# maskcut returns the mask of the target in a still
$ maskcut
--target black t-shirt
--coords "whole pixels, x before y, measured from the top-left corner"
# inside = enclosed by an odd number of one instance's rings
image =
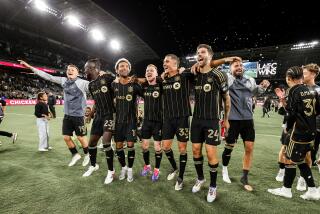
[[[97,79],[90,82],[88,87],[89,87],[90,94],[91,94],[95,102],[95,106],[96,114],[98,117],[102,117],[106,115],[112,115],[115,111],[114,103],[113,100],[114,96],[113,91],[111,87],[111,85],[115,77],[112,73],[108,73],[98,77]]]
[[[42,102],[38,102],[35,106],[35,111],[34,115],[38,118],[40,118],[45,117],[41,115],[43,114],[49,116],[49,114],[48,105],[46,103]]]
[[[162,121],[162,97],[161,99],[162,91],[162,86],[158,83],[154,85],[149,85],[147,82],[142,85],[144,102],[144,119],[154,121]]]
[[[193,118],[210,120],[215,119],[219,119],[221,110],[220,111],[221,106],[220,102],[221,102],[222,95],[226,94],[228,91],[228,87],[227,78],[226,74],[216,69],[214,69],[206,73],[198,73],[195,77],[195,105],[194,107]]]
[[[288,101],[286,106],[287,114],[287,130],[293,129],[292,139],[299,142],[308,142],[312,141],[315,137],[316,129],[316,114],[319,114],[320,111],[319,98],[309,90],[307,86],[300,84],[292,87],[289,91],[288,97]]]
[[[167,77],[162,81],[163,95],[162,97],[163,101],[163,117],[166,119],[186,117],[191,115],[191,109],[189,97],[190,93],[190,86],[191,82],[194,78],[194,75],[189,72],[184,72],[181,74],[177,73],[177,74],[171,77]]]
[[[112,87],[116,101],[116,122],[118,123],[122,123],[137,122],[137,95],[143,97],[142,90],[141,86],[137,83],[129,83],[124,85],[120,83],[118,83],[112,82]]]

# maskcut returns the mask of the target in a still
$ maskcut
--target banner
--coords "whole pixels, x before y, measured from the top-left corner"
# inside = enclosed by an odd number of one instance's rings
[[[258,77],[261,78],[271,78],[277,75],[277,63],[275,62],[260,62],[258,65]]]
[[[0,61],[0,65],[3,66],[10,67],[19,68],[26,69],[25,67],[17,63],[13,63],[4,61]],[[51,69],[44,68],[38,67],[34,67],[42,71],[49,73],[55,73],[58,71]]]
[[[10,106],[15,106],[32,105],[36,105],[37,101],[36,99],[7,99],[5,100],[7,105]],[[56,103],[56,105],[62,105],[64,104],[64,100],[57,100]],[[87,100],[87,105],[94,105],[94,100]]]
[[[257,78],[258,66],[258,62],[243,62],[244,74],[253,78]],[[229,64],[223,64],[221,70],[225,72],[230,72]]]

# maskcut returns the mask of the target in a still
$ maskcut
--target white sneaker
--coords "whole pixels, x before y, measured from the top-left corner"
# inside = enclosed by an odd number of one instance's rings
[[[284,177],[285,169],[279,169],[278,173],[276,177],[276,181],[281,182],[283,182]]]
[[[90,160],[90,158],[89,154],[86,154],[84,157],[84,159],[82,163],[82,166],[87,166],[89,164]]]
[[[17,141],[18,133],[12,133],[12,142],[13,144]]]
[[[68,163],[68,167],[69,165],[70,167],[75,165],[77,161],[81,159],[81,155],[79,153],[75,153],[77,154],[73,155],[71,160],[69,164]]]
[[[43,148],[37,150],[41,152],[46,152],[50,150],[46,149],[41,149]]]
[[[125,179],[126,173],[127,175],[127,170],[128,170],[127,166],[123,167],[122,166],[121,172],[119,178],[119,180],[121,180]]]
[[[230,184],[231,182],[231,181],[228,174],[228,170],[227,166],[223,166],[222,169],[222,173],[223,181]]]
[[[193,194],[194,193],[199,192],[202,186],[205,182],[206,180],[205,179],[201,180],[196,179],[196,182],[192,189]]]
[[[176,170],[174,170],[168,174],[167,179],[168,180],[173,180],[177,173],[178,173],[178,169]]]
[[[113,180],[115,176],[115,170],[113,171],[108,170],[108,172],[104,182],[104,184],[110,184]]]
[[[292,198],[292,195],[291,188],[287,188],[283,187],[282,188],[270,189],[266,190],[270,193],[274,195],[281,196],[287,198]]]
[[[97,164],[94,166],[89,166],[88,170],[81,176],[86,177],[87,177],[91,175],[93,172],[98,170],[99,169],[99,165]]]
[[[132,182],[133,180],[133,173],[132,168],[128,168],[127,173],[127,180],[128,182]]]
[[[207,202],[211,203],[211,202],[215,201],[216,197],[216,193],[217,189],[216,187],[212,187],[210,186],[208,191],[207,198]]]
[[[308,191],[306,192],[302,195],[300,195],[301,198],[305,200],[320,200],[320,193],[319,193],[317,188],[315,187],[311,187],[313,188],[308,187]]]
[[[175,186],[175,190],[178,191],[179,191],[183,189],[183,180],[179,177],[178,176]]]
[[[298,180],[296,189],[299,191],[305,191],[307,189],[305,180],[301,175]]]
[[[54,148],[49,146],[49,147],[46,149],[51,150]]]

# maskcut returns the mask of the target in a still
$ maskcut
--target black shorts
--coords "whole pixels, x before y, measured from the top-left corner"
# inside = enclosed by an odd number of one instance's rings
[[[170,140],[174,138],[174,135],[176,135],[178,141],[183,142],[187,142],[189,139],[189,115],[188,117],[174,118],[168,119],[164,119],[162,129],[162,136],[163,140]]]
[[[243,141],[249,141],[254,142],[255,140],[255,133],[254,124],[253,120],[229,120],[230,126],[226,139],[226,143],[229,144],[234,144],[236,143],[240,133],[240,135]]]
[[[136,135],[137,127],[137,126],[135,122],[132,122],[128,123],[116,123],[115,126],[115,133],[114,138],[115,142],[125,142],[123,141],[132,142],[136,142],[137,138],[137,133]]]
[[[142,139],[150,139],[152,136],[154,140],[155,141],[161,141],[162,139],[161,131],[162,129],[162,123],[161,121],[157,121],[145,120],[143,122],[141,133],[142,133],[141,135]]]
[[[285,150],[286,158],[290,160],[295,163],[300,163],[304,162],[306,155],[310,150],[311,152],[311,143],[313,142],[298,142],[294,141],[288,137],[285,146]]]
[[[218,119],[214,120],[210,120],[198,119],[193,118],[192,120],[191,127],[191,139],[192,143],[201,143],[205,142],[207,144],[216,146],[220,144],[220,122]]]
[[[62,129],[62,134],[65,135],[69,136],[73,136],[73,132],[75,132],[76,136],[85,136],[87,133],[87,129],[85,125],[84,117],[79,117],[64,115]]]
[[[112,132],[114,129],[114,124],[113,115],[106,115],[101,117],[95,116],[93,121],[90,134],[93,135],[102,136],[104,132]]]

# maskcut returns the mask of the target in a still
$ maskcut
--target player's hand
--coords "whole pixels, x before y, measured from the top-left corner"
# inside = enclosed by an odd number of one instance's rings
[[[160,76],[163,80],[164,80],[167,75],[167,72],[162,72]]]
[[[266,80],[263,80],[260,84],[261,87],[265,89],[269,87],[270,86],[270,82],[269,81],[265,79]]]
[[[234,61],[242,61],[242,59],[241,58],[236,56],[231,56],[233,57],[227,57],[223,58],[225,63],[230,63]]]
[[[33,67],[26,62],[22,60],[18,60],[19,63],[25,67],[30,69],[31,68]]]
[[[223,123],[222,127],[223,126],[227,131],[230,127],[230,125],[228,120],[224,120]]]
[[[178,70],[180,75],[182,73],[186,70],[185,69],[184,67],[180,67]]]
[[[115,83],[119,83],[119,77],[117,75],[113,82]]]
[[[100,71],[99,74],[99,76],[103,76],[104,75],[108,73],[104,71]]]
[[[195,63],[191,68],[191,73],[196,74],[198,72],[200,72],[200,67],[199,63]]]
[[[275,87],[274,91],[279,98],[281,102],[281,98],[282,100],[285,96],[285,90],[284,89],[276,88]]]

